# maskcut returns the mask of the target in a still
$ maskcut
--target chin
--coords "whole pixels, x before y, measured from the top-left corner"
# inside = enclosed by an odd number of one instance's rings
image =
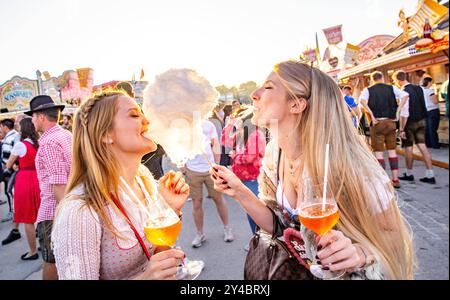
[[[146,153],[155,151],[157,148],[157,147],[156,143],[152,140],[148,140],[147,144],[148,148],[147,150],[149,150]]]

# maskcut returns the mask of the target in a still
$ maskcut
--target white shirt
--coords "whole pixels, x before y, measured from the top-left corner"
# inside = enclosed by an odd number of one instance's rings
[[[393,87],[393,91],[396,98],[397,99],[401,99],[406,96],[410,96],[409,95],[407,92],[400,89],[395,86],[391,86]],[[368,101],[370,95],[369,90],[368,88],[365,88],[361,94],[360,98],[360,102],[361,100]]]
[[[400,89],[393,85],[393,91],[396,98],[400,100],[404,97],[409,95],[407,92]],[[400,116],[405,117],[409,117],[409,100],[407,100],[400,113]],[[360,102],[363,101],[368,101],[370,95],[369,90],[368,88],[365,88],[361,94],[360,98]]]
[[[2,149],[1,147],[2,154],[9,153],[11,153],[13,147],[16,143],[20,142],[20,135],[17,131],[13,129],[8,132],[3,140],[2,145]],[[8,161],[8,157],[5,157],[5,155],[2,155],[2,159],[4,164]]]
[[[214,154],[211,147],[211,141],[216,138],[218,138],[216,128],[212,122],[205,120],[202,124],[202,128],[205,139],[205,145],[204,152],[207,156],[210,162],[213,163],[215,162],[214,158]],[[210,167],[204,156],[205,155],[196,155],[196,157],[186,162],[186,167],[191,171],[204,173],[209,171]]]
[[[435,91],[433,89],[422,87],[424,94],[425,102],[427,111],[436,110],[434,109],[439,109],[439,105],[438,104],[434,104],[431,100],[431,96],[435,95]]]
[[[27,152],[27,149],[25,145],[21,140],[20,142],[16,143],[11,151],[11,155],[15,155],[21,158],[25,156]],[[34,144],[32,140],[28,138],[27,138],[23,141],[31,142],[29,143]]]

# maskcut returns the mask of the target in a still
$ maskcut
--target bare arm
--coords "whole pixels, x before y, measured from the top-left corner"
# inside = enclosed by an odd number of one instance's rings
[[[398,106],[396,114],[397,118],[400,116],[401,111],[409,99],[409,96],[404,96],[403,99],[402,97]],[[406,125],[406,122],[405,123]]]
[[[247,188],[248,189],[236,195],[236,199],[244,210],[248,213],[259,227],[265,231],[269,233],[273,233],[273,218],[272,214],[267,206],[255,196],[253,192]]]
[[[353,108],[352,107],[353,113],[356,117],[357,115],[358,121],[361,117],[361,111],[359,107],[357,106]]]
[[[434,94],[430,96],[430,99],[433,104],[438,104],[438,99],[436,95]]]
[[[66,185],[52,185],[52,189],[56,199],[57,203],[58,203],[64,198]]]
[[[10,155],[10,156],[5,166],[5,169],[11,169],[18,158],[18,156],[16,155]]]
[[[360,102],[363,107],[371,117],[374,124],[376,124],[378,122],[374,115],[373,114],[373,113],[367,104],[367,100],[361,99],[361,101]]]
[[[213,138],[211,141],[212,151],[213,149],[215,163],[218,164],[220,161],[221,151],[219,142],[218,138]]]

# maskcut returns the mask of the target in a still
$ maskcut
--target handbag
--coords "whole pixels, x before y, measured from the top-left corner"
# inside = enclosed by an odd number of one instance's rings
[[[301,264],[289,250],[284,242],[280,240],[276,237],[276,233],[284,230],[277,217],[274,212],[270,208],[273,218],[273,235],[259,229],[250,241],[248,253],[246,257],[244,269],[244,280],[312,280],[313,276],[305,266]]]

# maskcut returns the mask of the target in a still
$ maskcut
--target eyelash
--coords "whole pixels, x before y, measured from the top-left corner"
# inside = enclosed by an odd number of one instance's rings
[[[274,89],[271,87],[265,87],[265,89]]]

